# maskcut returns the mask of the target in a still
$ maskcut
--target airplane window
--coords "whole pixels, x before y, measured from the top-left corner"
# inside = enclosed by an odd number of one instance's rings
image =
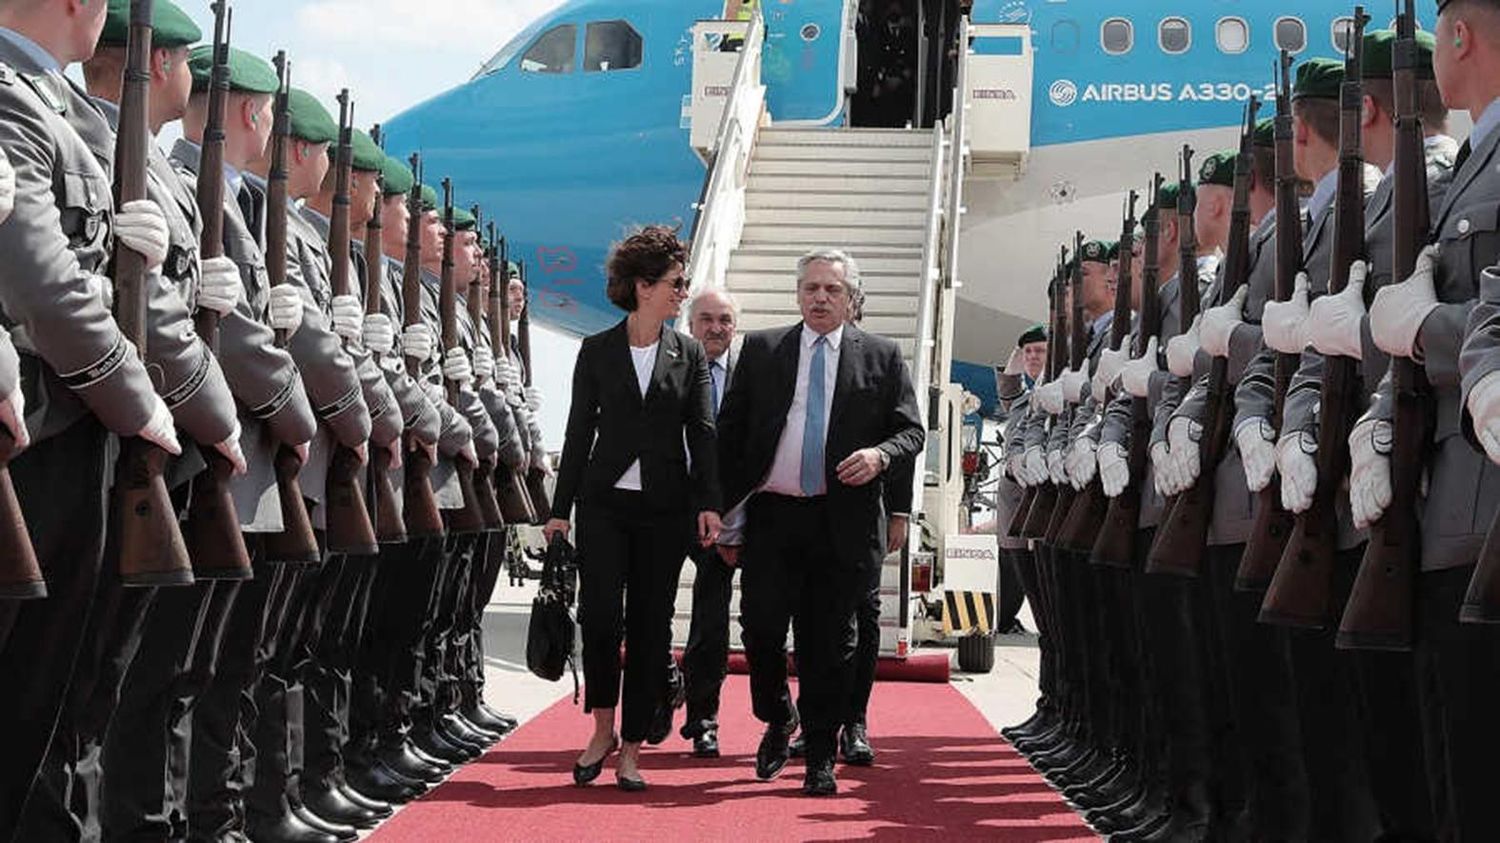
[[[1060,53],[1073,53],[1078,49],[1080,38],[1080,31],[1076,21],[1064,19],[1053,24],[1051,35],[1051,44],[1053,49]]]
[[[627,21],[620,20],[591,23],[587,25],[585,40],[585,72],[622,70],[641,66],[643,47],[642,38]]]
[[[1287,51],[1294,54],[1302,52],[1306,47],[1306,27],[1301,19],[1294,17],[1282,17],[1277,20],[1274,27],[1275,43],[1278,49]]]
[[[1186,52],[1191,44],[1191,30],[1189,22],[1183,18],[1171,17],[1162,20],[1159,29],[1159,40],[1161,49],[1165,52],[1171,54],[1178,54]]]
[[[1331,27],[1331,36],[1333,47],[1338,54],[1343,55],[1348,51],[1354,26],[1353,19],[1348,17],[1341,17],[1334,20]]]
[[[1105,53],[1112,55],[1122,55],[1128,53],[1133,47],[1134,34],[1132,21],[1122,18],[1112,18],[1105,21],[1101,27],[1101,46]]]
[[[572,73],[576,51],[576,26],[572,24],[563,24],[550,29],[535,40],[523,56],[520,63],[520,69],[525,72],[534,73],[563,74]]]
[[[1245,52],[1249,46],[1249,28],[1247,23],[1244,19],[1235,17],[1227,17],[1219,20],[1216,27],[1216,42],[1220,51],[1227,54],[1239,54]]]

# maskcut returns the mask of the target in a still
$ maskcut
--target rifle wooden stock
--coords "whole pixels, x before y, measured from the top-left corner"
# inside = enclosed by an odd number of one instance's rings
[[[408,433],[403,481],[403,510],[407,532],[412,538],[435,538],[444,535],[446,527],[430,481],[435,462],[427,450]],[[414,153],[410,158],[410,165],[415,177],[408,199],[409,221],[403,267],[402,291],[403,327],[409,327],[422,324],[420,266],[422,206],[421,195],[422,175],[420,155]],[[415,357],[406,357],[406,366],[411,376],[420,383],[425,362]]]
[[[1066,326],[1066,297],[1068,249],[1065,245],[1061,250],[1057,268],[1050,289],[1050,315],[1046,372],[1046,383],[1057,379],[1067,364],[1064,350],[1067,339]],[[1052,518],[1052,514],[1057,505],[1059,489],[1049,479],[1038,485],[1030,507],[1026,509],[1020,538],[1045,540]],[[1043,447],[1045,453],[1045,436]]]
[[[1075,233],[1074,250],[1075,258],[1069,281],[1071,290],[1071,312],[1069,316],[1069,371],[1082,371],[1087,361],[1087,331],[1085,320],[1082,262],[1084,237],[1081,231]],[[1057,500],[1050,514],[1045,533],[1044,540],[1055,547],[1060,547],[1059,539],[1078,494],[1071,484],[1065,482],[1057,489]],[[1070,410],[1065,407],[1065,412],[1056,419],[1055,424],[1070,427],[1077,408]]]
[[[1007,527],[1007,537],[1016,539],[1024,537],[1025,526],[1031,510],[1037,504],[1038,487],[1024,487],[1020,502]]]
[[[546,487],[547,470],[533,464],[528,470],[526,477],[527,491],[537,515],[533,525],[542,526],[550,515],[551,509],[550,495]],[[525,386],[530,387],[533,382],[533,375],[530,336],[529,307],[521,313],[517,323],[518,345],[523,364],[523,375]],[[521,265],[524,279],[524,264]]]
[[[1421,542],[1419,512],[1420,474],[1431,436],[1429,412],[1430,390],[1423,369],[1410,359],[1396,357],[1391,360],[1390,370],[1395,398],[1391,453],[1391,502],[1384,515],[1370,526],[1370,539],[1341,622],[1336,643],[1341,648],[1394,650],[1411,650],[1415,610],[1415,581],[1420,565]],[[1393,167],[1393,276],[1400,280],[1410,276],[1430,228],[1423,127],[1416,76],[1418,64],[1414,1],[1406,0],[1397,21],[1392,61],[1395,120]],[[1464,619],[1471,603],[1467,597],[1459,618]]]
[[[454,265],[455,231],[452,182],[446,177],[443,181],[444,202],[443,221],[445,232],[439,288],[439,313],[441,325],[441,347],[444,352],[459,347],[456,294],[453,278]],[[461,458],[454,461],[463,504],[460,509],[450,511],[448,522],[451,529],[459,533],[483,532],[487,527],[479,505],[474,480],[475,467]],[[461,386],[459,382],[445,379],[448,403],[457,410]]]
[[[408,538],[395,487],[390,477],[392,456],[385,448],[371,447],[366,499],[378,544],[400,544],[406,542]],[[371,216],[367,222],[364,243],[365,264],[362,280],[366,315],[383,315],[384,309],[381,291],[384,273],[382,201],[384,194],[383,176],[377,174],[377,189]],[[371,131],[372,140],[381,145],[380,128],[377,124]]]
[[[1357,359],[1338,356],[1325,356],[1318,422],[1317,485],[1310,508],[1298,515],[1288,545],[1262,605],[1261,621],[1292,627],[1321,629],[1329,623],[1333,612],[1341,612],[1344,606],[1334,606],[1333,580],[1337,561],[1339,524],[1335,498],[1348,472],[1348,417],[1356,405]],[[1336,295],[1347,286],[1350,266],[1364,253],[1364,200],[1361,140],[1363,27],[1368,20],[1361,5],[1356,7],[1341,96],[1340,160],[1335,204],[1333,241],[1328,293]]]
[[[490,317],[488,325],[491,346],[498,359],[509,359],[510,353],[509,344],[510,324],[508,298],[508,266],[506,240],[498,238],[495,223],[489,222],[491,249],[489,255],[491,284],[489,293]],[[501,514],[509,524],[529,524],[537,521],[537,513],[531,502],[524,473],[512,468],[498,467],[494,477]]]
[[[47,596],[47,588],[24,519],[24,515],[7,465],[15,452],[15,440],[0,429],[0,599],[39,599]]]
[[[1488,533],[1460,612],[1460,620],[1466,623],[1478,623],[1489,624],[1500,623],[1500,541],[1495,528]]]
[[[120,459],[115,496],[116,521],[121,532],[119,570],[122,584],[129,586],[190,585],[194,580],[191,562],[167,490],[163,474],[168,454],[140,438],[127,438]],[[147,197],[147,146],[150,142],[148,114],[153,1],[131,0],[126,66],[120,104],[114,187],[116,207]],[[117,242],[113,258],[116,318],[122,332],[144,356],[147,339],[147,268],[145,258]],[[28,545],[23,555],[33,555]]]
[[[475,487],[477,502],[487,529],[498,530],[505,526],[506,521],[501,511],[495,486],[498,457],[481,458],[475,477]],[[470,320],[474,349],[478,349],[488,338],[483,336],[485,296],[483,281],[476,265],[474,275],[469,283],[465,303]],[[480,206],[474,205],[471,210],[476,220],[476,234],[482,231],[482,219]],[[480,375],[476,372],[476,384]]]
[[[1296,277],[1303,265],[1303,242],[1299,196],[1300,181],[1294,169],[1294,129],[1291,108],[1291,55],[1283,49],[1279,57],[1274,135],[1275,139],[1276,209],[1274,296],[1277,302],[1288,302],[1293,295]],[[1282,506],[1278,478],[1273,475],[1269,485],[1258,494],[1256,521],[1236,574],[1236,590],[1248,592],[1264,591],[1269,585],[1281,560],[1294,525],[1293,516]],[[1301,355],[1275,353],[1273,367],[1273,408],[1268,423],[1274,431],[1280,429],[1285,399]]]
[[[361,473],[364,468],[357,452],[342,443],[334,443],[334,452],[328,468],[325,497],[328,550],[334,553],[369,556],[379,553],[377,536],[364,496]],[[340,134],[334,162],[335,191],[332,200],[327,248],[332,258],[330,288],[334,297],[352,295],[352,286],[349,274],[351,200],[349,192],[352,175],[352,110],[348,90],[344,88],[337,97],[340,103]],[[272,173],[276,168],[276,157],[285,155],[284,136],[277,134],[277,151],[273,155]]]

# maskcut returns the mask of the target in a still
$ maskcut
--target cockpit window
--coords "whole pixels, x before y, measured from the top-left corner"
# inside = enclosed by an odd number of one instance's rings
[[[1128,53],[1133,47],[1134,36],[1132,23],[1126,18],[1112,18],[1105,21],[1101,27],[1100,38],[1101,46],[1104,52],[1110,55],[1122,55]]]
[[[576,24],[562,24],[547,31],[536,39],[521,58],[520,68],[523,72],[534,73],[565,74],[573,72],[576,50]]]
[[[1277,48],[1295,54],[1302,52],[1306,47],[1306,27],[1301,19],[1294,17],[1281,17],[1274,24],[1274,38]]]
[[[1178,17],[1170,17],[1162,20],[1159,27],[1159,40],[1161,49],[1165,52],[1171,54],[1178,54],[1186,52],[1191,44],[1191,28],[1189,23],[1186,19]]]
[[[585,44],[585,72],[624,70],[637,67],[641,64],[643,48],[642,38],[627,21],[619,20],[588,23],[586,31]]]

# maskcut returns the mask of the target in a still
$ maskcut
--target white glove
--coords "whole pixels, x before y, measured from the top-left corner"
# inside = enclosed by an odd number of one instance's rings
[[[1306,346],[1305,328],[1309,310],[1308,299],[1309,283],[1307,275],[1304,271],[1297,276],[1292,298],[1286,302],[1268,301],[1265,306],[1262,323],[1264,338],[1267,346],[1276,351],[1287,354],[1301,354]]]
[[[197,292],[196,307],[214,312],[222,317],[233,311],[238,304],[243,294],[243,283],[237,266],[231,258],[220,256],[201,260],[201,276]]]
[[[0,401],[0,426],[6,429],[15,443],[14,450],[19,451],[27,447],[30,442],[30,434],[25,422],[25,400],[23,390],[18,386],[11,394]]]
[[[1055,485],[1060,487],[1068,482],[1066,474],[1064,454],[1062,449],[1048,450],[1046,457],[1046,464],[1048,479]]]
[[[1476,436],[1486,453],[1493,462],[1500,463],[1500,373],[1493,372],[1481,378],[1469,392],[1466,405],[1471,415]]]
[[[152,394],[153,408],[151,416],[144,427],[136,432],[136,436],[156,445],[174,456],[182,453],[171,412],[160,396]]]
[[[427,325],[418,323],[408,326],[403,329],[401,340],[403,356],[423,361],[430,359],[435,343],[433,333]]]
[[[1065,401],[1070,404],[1079,404],[1082,399],[1082,390],[1085,384],[1089,383],[1089,377],[1086,364],[1078,370],[1068,369],[1063,372],[1058,381]]]
[[[362,341],[365,347],[373,353],[382,356],[388,354],[394,346],[394,329],[391,319],[384,314],[371,314],[364,317],[362,325]]]
[[[1234,331],[1243,321],[1243,308],[1248,295],[1248,286],[1242,285],[1228,303],[1208,309],[1204,312],[1199,332],[1199,337],[1203,350],[1214,357],[1227,357],[1229,353],[1229,345]]]
[[[1360,422],[1351,432],[1348,440],[1351,456],[1350,502],[1355,527],[1362,529],[1379,520],[1391,502],[1392,490],[1389,454],[1392,446],[1392,427],[1388,421],[1370,418]]]
[[[525,394],[527,406],[533,414],[539,413],[542,405],[542,394],[539,388],[535,386],[525,387]]]
[[[1101,401],[1118,378],[1123,368],[1129,361],[1129,347],[1128,343],[1119,350],[1104,349],[1101,353],[1091,384],[1092,395]]]
[[[1051,381],[1038,386],[1034,391],[1034,399],[1038,407],[1048,414],[1055,415],[1062,413],[1065,408],[1065,402],[1061,381]]]
[[[1422,323],[1439,304],[1434,287],[1434,265],[1439,253],[1437,246],[1427,246],[1418,257],[1412,275],[1404,282],[1387,286],[1378,291],[1370,311],[1371,332],[1376,345],[1388,354],[1399,357],[1412,357]]]
[[[1137,398],[1144,398],[1148,397],[1151,376],[1160,371],[1157,360],[1157,338],[1150,337],[1144,356],[1132,360],[1123,367],[1120,377],[1123,388],[1131,395]]]
[[[473,370],[467,355],[463,349],[456,346],[447,350],[444,354],[441,368],[445,379],[465,386],[473,381]]]
[[[1114,498],[1121,494],[1130,481],[1130,475],[1127,455],[1122,445],[1112,442],[1107,442],[1100,446],[1097,452],[1098,471],[1102,487],[1107,497]]]
[[[1300,431],[1281,436],[1276,446],[1277,468],[1282,478],[1281,491],[1283,507],[1294,514],[1300,514],[1310,507],[1316,490],[1318,475],[1315,457],[1317,446],[1311,434]]]
[[[1178,494],[1194,485],[1199,478],[1201,470],[1201,447],[1202,425],[1190,418],[1183,416],[1171,418],[1168,427],[1168,435],[1170,476],[1173,482],[1173,494]]]
[[[403,437],[398,437],[390,441],[385,448],[389,456],[388,468],[393,470],[400,469],[403,465]]]
[[[1201,321],[1201,316],[1194,320],[1188,331],[1169,340],[1166,351],[1168,369],[1175,377],[1184,378],[1192,377],[1197,352],[1200,346],[1199,334]]]
[[[156,203],[148,199],[126,202],[114,215],[113,231],[123,245],[145,258],[148,270],[154,270],[162,266],[169,249],[170,235],[164,215]]]
[[[521,374],[520,367],[513,363],[506,376],[506,388],[507,392],[519,398],[524,398],[523,391],[523,380]]]
[[[1068,479],[1075,489],[1081,491],[1093,480],[1097,469],[1097,445],[1088,436],[1079,436],[1068,449],[1065,461],[1065,468]]]
[[[1356,261],[1351,265],[1347,287],[1338,294],[1324,296],[1311,304],[1307,325],[1307,339],[1309,344],[1322,355],[1362,359],[1363,344],[1362,325],[1366,312],[1363,296],[1363,291],[1368,272],[1368,265],[1363,261]]]
[[[247,470],[247,462],[240,445],[241,429],[237,420],[231,433],[225,440],[214,445],[214,448],[230,462],[236,475],[244,475]]]
[[[4,152],[0,149],[0,225],[10,216],[14,206],[15,190],[15,177],[14,170]]]
[[[357,298],[352,295],[334,296],[331,301],[331,326],[334,333],[353,344],[362,341],[363,325],[363,308]]]
[[[287,332],[289,336],[301,325],[304,305],[302,294],[290,284],[279,284],[269,288],[269,324],[274,330]]]
[[[1153,469],[1153,483],[1156,493],[1163,497],[1169,497],[1175,493],[1170,471],[1170,448],[1166,442],[1157,442],[1150,447],[1149,455]]]
[[[1235,438],[1245,472],[1248,491],[1258,493],[1268,486],[1276,470],[1276,454],[1273,430],[1264,418],[1250,418],[1241,423],[1235,430]]]
[[[474,351],[473,358],[473,367],[478,380],[485,381],[493,377],[494,369],[494,360],[492,352],[486,346],[477,346]]]
[[[1025,449],[1023,470],[1027,479],[1027,485],[1032,486],[1042,485],[1049,480],[1045,452],[1041,446],[1032,446]]]
[[[1025,470],[1025,460],[1023,452],[1018,452],[1008,457],[1007,462],[1007,472],[1012,480],[1023,487],[1029,487],[1029,478]]]
[[[515,368],[508,355],[497,358],[494,363],[495,378],[497,383],[504,390],[509,391],[512,380],[516,375]]]

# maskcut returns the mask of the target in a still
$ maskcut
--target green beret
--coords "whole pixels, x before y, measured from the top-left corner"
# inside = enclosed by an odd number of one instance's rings
[[[1231,151],[1223,151],[1207,156],[1202,162],[1199,173],[1199,185],[1215,185],[1232,188],[1234,184],[1235,167],[1238,153]]]
[[[1392,30],[1376,30],[1365,34],[1362,73],[1363,79],[1392,79],[1393,75],[1394,46],[1396,42],[1396,33]],[[1417,56],[1417,78],[1430,80],[1434,78],[1433,66],[1434,36],[1425,30],[1416,31]]]
[[[279,88],[278,76],[273,66],[265,60],[250,53],[231,47],[228,64],[231,91],[255,94],[275,94]],[[194,93],[208,90],[212,68],[214,48],[210,45],[202,45],[192,50],[189,57]]]
[[[519,278],[520,274],[520,269],[519,264],[515,261],[507,261],[507,278]]]
[[[1305,98],[1338,100],[1344,77],[1344,64],[1336,60],[1324,58],[1313,58],[1305,61],[1297,67],[1293,92],[1293,101]]]
[[[1110,261],[1112,244],[1108,242],[1095,240],[1085,243],[1082,248],[1081,255],[1081,261],[1106,264]]]
[[[1119,259],[1121,244],[1119,241],[1111,241],[1109,245],[1108,255],[1110,262]]]
[[[368,172],[382,172],[386,157],[384,153],[368,134],[364,130],[354,129],[352,135],[353,169]]]
[[[1047,341],[1047,327],[1042,324],[1035,324],[1022,333],[1017,342],[1017,347],[1023,347],[1030,344]]]
[[[152,13],[153,38],[151,43],[154,48],[172,49],[191,45],[202,39],[202,32],[189,16],[170,0],[155,0]],[[98,42],[99,46],[123,47],[127,45],[131,1],[127,0],[109,0],[106,21]]]
[[[473,214],[468,210],[460,207],[455,207],[453,215],[455,231],[471,231],[475,229],[477,225],[477,220]]]
[[[1158,193],[1154,209],[1175,212],[1180,194],[1180,184],[1176,181],[1166,181]]]
[[[1273,148],[1275,144],[1275,118],[1267,117],[1259,120],[1255,126],[1252,138],[1252,144],[1258,147]]]
[[[381,169],[383,180],[383,193],[388,196],[395,195],[404,195],[409,193],[415,181],[413,174],[408,166],[394,158],[386,156]]]
[[[423,212],[430,212],[437,211],[439,201],[437,191],[431,186],[427,184],[422,184],[421,189],[421,204]]]
[[[289,93],[288,102],[290,121],[290,133],[292,137],[314,144],[323,143],[336,143],[338,136],[338,127],[334,118],[322,103],[314,96],[302,89],[292,88]]]

